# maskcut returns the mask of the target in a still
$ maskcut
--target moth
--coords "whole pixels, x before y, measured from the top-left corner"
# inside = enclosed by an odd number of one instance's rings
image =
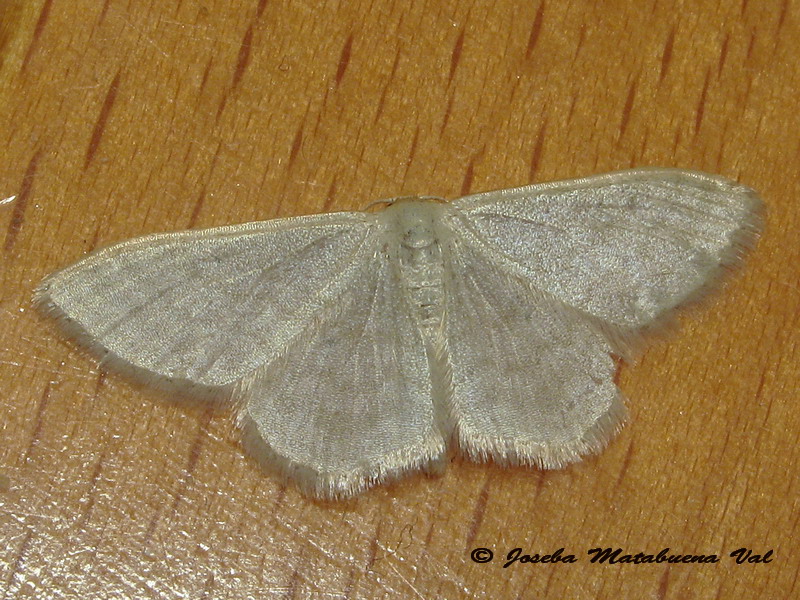
[[[717,283],[725,268],[737,264],[760,230],[760,201],[753,190],[722,177],[676,169],[641,169],[475,194],[447,202],[430,197],[393,199],[379,212],[340,212],[145,236],[105,248],[46,278],[37,290],[35,301],[108,363],[148,381],[193,394],[219,395],[229,399],[257,457],[295,481],[306,494],[326,498],[347,497],[412,471],[441,468],[450,448],[479,461],[557,469],[602,449],[625,421],[626,410],[614,380],[615,356],[632,356],[645,333],[664,324],[677,307],[700,297]]]

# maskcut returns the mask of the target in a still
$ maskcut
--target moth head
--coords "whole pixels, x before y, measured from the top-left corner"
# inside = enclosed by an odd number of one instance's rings
[[[439,225],[441,221],[441,214],[446,206],[440,198],[430,197],[402,197],[394,200],[381,214],[381,219],[388,230],[402,246],[414,249],[425,248],[435,243],[440,238]]]

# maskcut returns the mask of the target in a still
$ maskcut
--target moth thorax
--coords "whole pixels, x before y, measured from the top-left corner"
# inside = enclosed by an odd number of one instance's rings
[[[403,287],[420,326],[424,329],[436,327],[441,323],[444,303],[443,276],[443,261],[440,232],[443,208],[443,204],[422,199],[402,199],[389,206],[382,215],[394,249],[394,254],[399,264]]]

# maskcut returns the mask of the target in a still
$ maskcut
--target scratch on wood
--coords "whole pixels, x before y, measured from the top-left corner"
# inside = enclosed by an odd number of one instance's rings
[[[695,124],[695,135],[699,132],[702,122],[704,116],[705,106],[706,105],[708,88],[710,81],[710,72],[707,68],[705,79],[702,90],[697,110],[697,114]]]
[[[789,7],[789,0],[784,0],[781,5],[781,9],[777,25],[777,29],[779,32],[782,28],[785,21],[786,17]]]
[[[18,574],[22,572],[25,562],[25,556],[29,549],[33,535],[33,531],[28,530],[20,546],[19,551],[16,556],[9,576],[7,580],[6,590],[10,589]]]
[[[489,495],[490,476],[487,476],[485,480],[476,502],[466,540],[466,549],[468,553],[472,549],[472,545],[485,516],[486,507],[488,503]]]
[[[342,590],[342,597],[345,599],[353,598],[352,597],[356,579],[356,570],[351,567],[348,571],[347,579],[345,584]]]
[[[145,552],[149,545],[156,528],[161,515],[161,509],[156,509],[154,513],[150,519],[144,535],[142,545]]]
[[[722,598],[722,589],[721,585],[717,587],[717,591],[715,595],[715,600],[718,600]],[[793,590],[793,587],[788,588]],[[725,545],[721,545],[722,548]]]
[[[108,89],[99,114],[91,137],[88,145],[84,163],[84,170],[88,168],[92,161],[98,148],[108,120],[111,111],[115,102],[120,82],[120,73],[117,72]]]
[[[100,13],[97,22],[98,24],[103,22],[107,13],[110,3],[111,0],[104,0],[104,2]]]
[[[223,94],[216,112],[215,116],[215,120],[218,121],[225,108],[227,103],[228,94],[226,90]]]
[[[207,188],[205,182],[201,188],[191,214],[188,221],[187,226],[189,229],[194,228],[196,224],[205,201]]]
[[[253,34],[253,25],[251,24],[247,29],[241,43],[232,80],[231,88],[233,89],[237,87],[241,80],[250,62]]]
[[[429,547],[432,541],[436,526],[438,520],[434,519],[431,519],[424,540],[424,546]],[[442,504],[442,500],[441,495],[436,504],[436,508],[430,512],[433,514],[438,514],[441,509]]]
[[[202,416],[199,425],[198,430],[189,452],[185,471],[186,475],[191,475],[195,469],[200,456],[203,445],[207,432],[211,417],[211,413],[208,409]]]
[[[795,569],[795,574],[794,576],[791,584],[787,589],[791,590],[795,590],[797,589],[798,577],[800,577],[800,569]],[[796,531],[796,520],[794,524],[795,526],[792,530],[792,531]]]
[[[402,181],[405,182],[407,178],[409,170],[411,166],[416,153],[419,139],[419,132],[420,134],[419,126],[415,127],[415,132],[409,152],[408,158],[406,162],[406,166]]]
[[[207,409],[201,416],[197,432],[193,441],[189,449],[186,465],[184,469],[184,474],[181,480],[180,486],[173,499],[171,507],[171,514],[175,514],[182,499],[185,493],[187,482],[191,477],[199,460],[207,433],[212,414],[211,409]]]
[[[332,206],[334,202],[337,192],[338,182],[336,174],[334,174],[323,204],[322,212],[330,212]]]
[[[202,594],[199,600],[206,600],[212,597],[210,593],[213,589],[215,584],[215,580],[214,573],[211,573],[206,579],[204,583]]]
[[[621,123],[620,123],[618,139],[622,139],[626,131],[630,121],[630,117],[635,99],[638,83],[638,78],[634,77],[633,81],[630,84],[628,92],[622,114]]]
[[[568,124],[572,122],[572,119],[575,113],[575,108],[577,104],[580,94],[580,93],[577,89],[573,94],[571,100],[570,105],[565,122]]]
[[[719,146],[715,163],[717,171],[721,170],[724,154],[726,147],[724,142],[721,142]],[[727,126],[723,126],[723,135],[719,137],[722,140],[726,140]]]
[[[544,488],[544,486],[548,477],[548,471],[538,471],[538,478],[536,486],[536,489],[533,500],[537,500],[541,494]]]
[[[349,64],[351,57],[353,38],[352,32],[348,37],[343,47],[340,57],[335,78],[335,84],[337,88],[340,85]]]
[[[462,183],[460,196],[464,196],[469,194],[471,188],[474,175],[474,159],[470,161],[468,166]]]
[[[539,6],[532,26],[527,45],[525,54],[526,58],[530,58],[540,38],[545,4],[544,0],[542,1]]]
[[[729,33],[726,33],[721,46],[718,63],[718,73],[721,73],[728,53],[729,41],[730,37]]]
[[[281,482],[278,487],[272,509],[272,514],[277,515],[283,508],[285,503],[287,491],[288,487],[286,482]]]
[[[99,240],[101,235],[101,230],[104,224],[97,224],[94,229],[92,237],[87,246],[86,251],[90,252],[97,248]],[[100,368],[103,368],[101,362]]]
[[[34,426],[29,444],[23,456],[23,462],[27,462],[34,448],[38,443],[43,424],[43,415],[46,408],[49,403],[51,390],[50,383],[47,383],[41,397],[37,408],[37,412],[34,421]]]
[[[302,597],[297,593],[300,588],[301,584],[300,575],[296,568],[292,570],[290,579],[284,597],[288,599],[292,599]],[[303,564],[302,562],[297,564]]]
[[[39,40],[46,24],[48,20],[52,3],[52,0],[45,0],[41,10],[25,55],[22,62],[20,70],[24,72],[28,65],[36,48],[38,47]]]
[[[373,536],[371,537],[367,555],[366,568],[366,572],[372,571],[376,560],[379,546],[378,540],[382,525],[382,521],[379,521],[377,525]]]
[[[585,40],[586,32],[586,28],[585,24],[580,27],[579,35],[572,58],[573,64],[577,60],[579,52],[582,50]]]
[[[95,503],[94,497],[94,491],[102,469],[104,459],[104,455],[101,454],[96,464],[89,481],[89,485],[86,492],[86,496],[88,500],[75,525],[78,530],[83,530],[86,524],[89,520]]]
[[[294,137],[291,148],[287,164],[287,169],[291,167],[294,163],[297,157],[302,146],[303,136],[303,130],[302,125],[297,129]]]
[[[556,575],[556,569],[550,569],[549,572],[544,590],[544,597],[552,597],[551,590],[554,576]]]
[[[318,134],[323,118],[323,114],[324,110],[316,110],[312,133],[312,137],[314,137]],[[309,116],[311,111],[311,104],[310,102],[306,104],[306,109],[302,119],[302,123],[308,123],[310,118]],[[329,88],[326,87],[322,105],[323,109],[327,104]]]
[[[104,455],[101,454],[96,463],[95,467],[91,476],[88,491],[89,493],[93,492],[101,473],[104,460]]]
[[[761,442],[762,433],[768,430],[768,425],[772,410],[773,404],[771,399],[767,401],[766,408],[766,413],[762,421],[762,426],[758,431],[753,447],[759,447]],[[762,370],[760,374],[759,380],[754,397],[755,404],[759,406],[762,402],[762,396],[766,378],[766,373]]]
[[[756,36],[754,31],[750,31],[750,37],[748,47],[746,53],[746,59],[749,60],[753,57],[752,56],[756,40]]]
[[[189,227],[191,228],[195,225],[205,201],[207,192],[207,182],[205,182],[202,187],[199,197],[189,221]],[[220,141],[216,146],[207,171],[209,174],[213,174],[220,157],[220,153],[222,145]]]
[[[667,595],[669,579],[670,569],[668,565],[664,571],[659,583],[659,588],[657,592],[659,599],[663,600]]]
[[[390,74],[383,88],[376,112],[375,116],[373,120],[373,124],[377,123],[383,112],[385,107],[385,103],[389,88],[394,79],[399,63],[401,52],[401,46],[399,45],[396,47],[394,60]]]
[[[677,149],[682,140],[683,137],[680,130],[676,128],[673,141],[672,150],[672,156],[674,157],[677,151]]]
[[[669,68],[672,59],[675,35],[675,28],[673,27],[670,31],[665,42],[662,54],[661,67],[660,69],[659,80],[663,80]]]
[[[7,228],[4,244],[4,249],[7,253],[12,249],[24,223],[25,217],[25,212],[32,190],[41,153],[41,151],[36,151],[29,162],[27,166],[20,185],[20,189],[17,195],[8,227]]]
[[[463,47],[465,32],[464,28],[462,28],[456,41],[451,57],[451,62],[448,83],[449,86],[452,82],[453,78],[461,58]]]
[[[105,370],[99,370],[97,377],[94,391],[92,397],[93,400],[96,400],[98,398],[100,391],[104,385],[107,375]]]
[[[203,73],[198,91],[198,95],[203,92],[207,83],[213,61],[213,57],[208,59],[208,61]]]
[[[440,128],[440,137],[443,133],[449,121],[451,114],[455,95],[450,92],[442,124]]]
[[[546,116],[545,118],[540,126],[530,162],[529,179],[530,183],[534,181],[538,170],[541,159],[543,149],[544,139],[546,134],[547,122]]]
[[[649,130],[645,128],[642,138],[638,152],[632,150],[631,153],[629,165],[629,168],[634,168],[641,162],[641,157],[645,155],[649,139]]]
[[[619,487],[621,484],[628,469],[631,462],[632,457],[634,450],[634,444],[632,439],[628,446],[628,448],[619,473],[614,487]]]
[[[759,381],[754,398],[756,404],[760,404],[762,394],[764,385],[765,385],[766,374],[763,370],[760,375]],[[771,402],[768,406],[768,412],[771,407]],[[769,417],[769,411],[766,416]]]

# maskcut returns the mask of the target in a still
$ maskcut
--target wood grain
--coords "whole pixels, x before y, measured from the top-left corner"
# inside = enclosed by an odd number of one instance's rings
[[[326,2],[89,0],[9,0],[0,4],[0,133],[5,141],[0,170],[0,416],[0,598],[692,598],[791,597],[798,594],[798,383],[800,124],[796,95],[800,81],[800,8],[795,1],[731,2],[461,1]],[[362,207],[374,199],[418,193],[446,196],[643,165],[695,168],[733,177],[761,191],[768,207],[766,232],[746,264],[713,299],[687,314],[677,331],[653,343],[638,365],[622,365],[618,381],[629,399],[632,421],[603,454],[561,472],[503,468],[454,460],[443,476],[415,476],[344,503],[313,503],[259,470],[242,452],[237,432],[226,411],[179,404],[106,373],[30,308],[31,292],[42,276],[98,247],[146,233]],[[718,554],[718,564],[592,564],[586,551],[597,546],[652,553]],[[576,564],[502,564],[515,546],[529,553],[573,552]],[[728,554],[741,547],[774,554],[768,564],[735,564]],[[469,554],[480,546],[496,552],[492,563],[475,564]]]

